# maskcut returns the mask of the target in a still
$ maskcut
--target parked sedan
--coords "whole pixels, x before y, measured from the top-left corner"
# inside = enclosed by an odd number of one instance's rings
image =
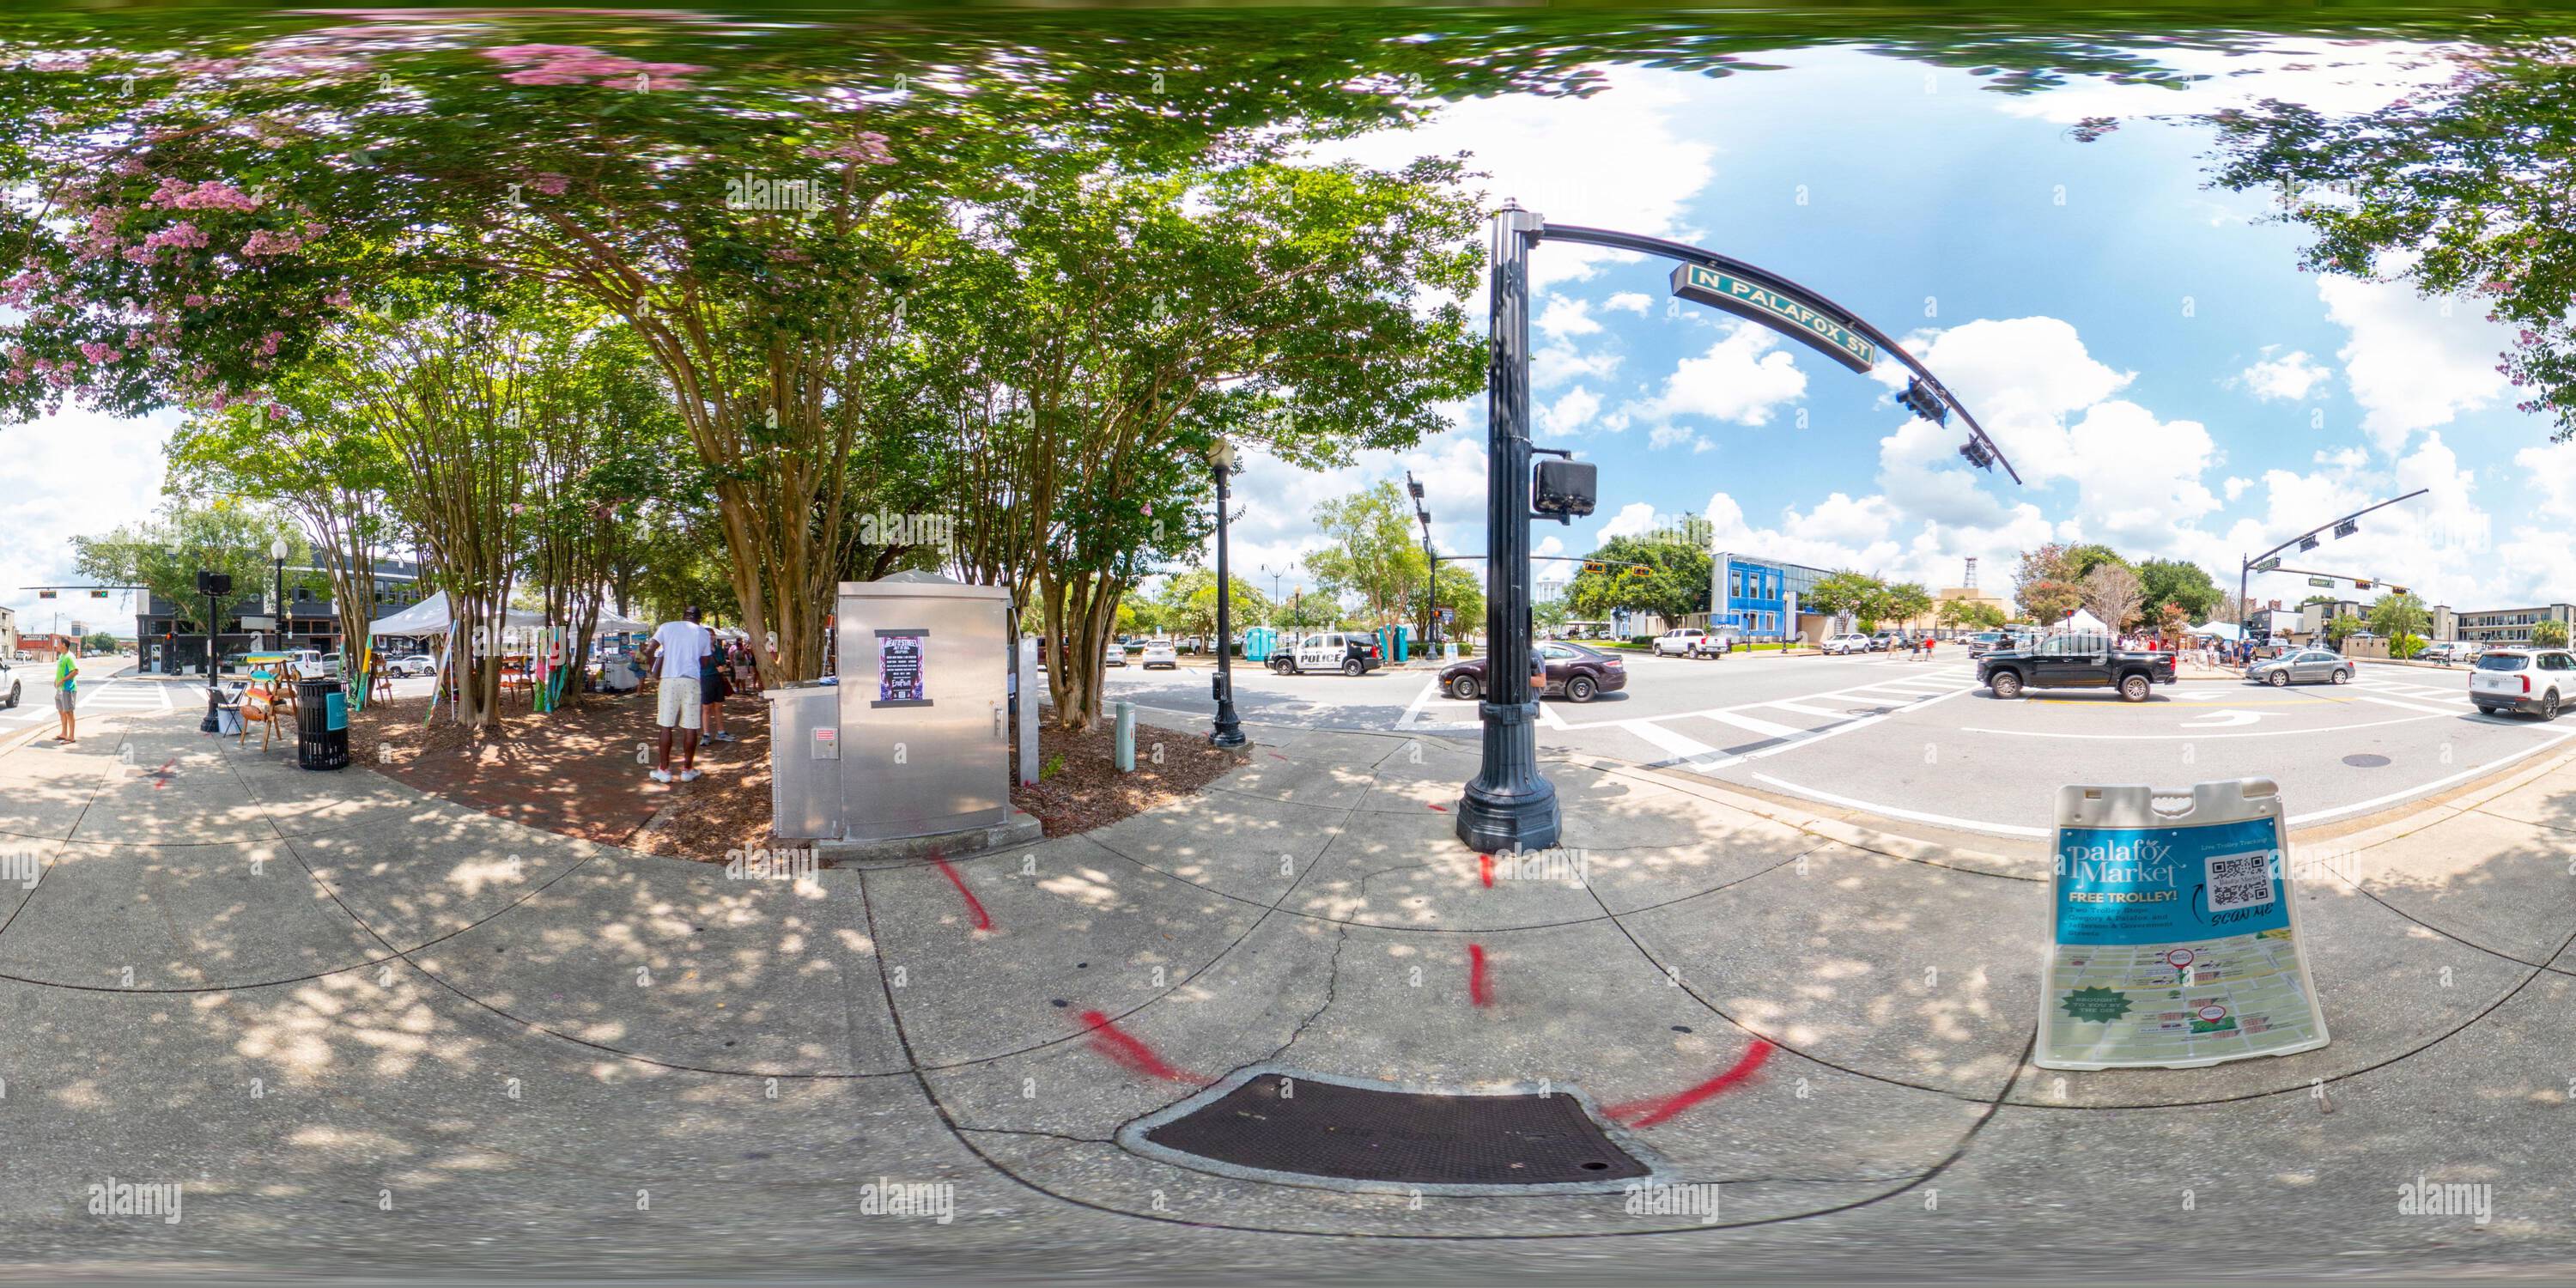
[[[2253,663],[2246,672],[2247,680],[2279,687],[2295,683],[2325,682],[2335,684],[2346,684],[2354,675],[2355,663],[2341,655],[2321,649],[2297,649],[2278,657]]]
[[[388,665],[390,672],[396,676],[413,677],[431,675],[437,670],[436,659],[429,654],[414,654],[393,659]]]
[[[1153,669],[1157,667],[1177,669],[1177,652],[1171,641],[1148,641],[1141,652],[1139,659],[1139,669]]]
[[[1560,696],[1577,703],[1588,703],[1601,693],[1624,689],[1628,679],[1622,659],[1609,653],[1567,643],[1553,642],[1532,645],[1533,663],[1544,667],[1545,684],[1541,696]],[[1451,663],[1440,672],[1441,688],[1453,698],[1473,701],[1485,693],[1485,658],[1480,656]]]

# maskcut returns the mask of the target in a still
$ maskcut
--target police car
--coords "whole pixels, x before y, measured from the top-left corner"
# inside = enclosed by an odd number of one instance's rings
[[[1384,664],[1374,636],[1364,633],[1325,632],[1308,635],[1273,654],[1270,664],[1274,670],[1287,674],[1337,671],[1348,676],[1360,676]]]

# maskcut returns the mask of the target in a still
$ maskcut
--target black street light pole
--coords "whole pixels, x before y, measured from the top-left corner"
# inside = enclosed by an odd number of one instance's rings
[[[2240,639],[2250,635],[2250,625],[2253,612],[2248,597],[2250,593],[2250,573],[2258,565],[2296,544],[2309,541],[2312,549],[2313,538],[2319,533],[2333,529],[2338,539],[2353,533],[2357,519],[2376,510],[2424,495],[2428,492],[2427,488],[2386,500],[2313,528],[2262,553],[2241,559],[2240,564],[2239,623]],[[2265,567],[2264,572],[2277,570]]]
[[[1479,775],[1464,787],[1455,832],[1470,849],[1485,853],[1553,849],[1561,834],[1561,815],[1554,785],[1538,771],[1535,754],[1536,693],[1525,684],[1530,662],[1529,538],[1531,445],[1528,434],[1529,252],[1544,222],[1538,214],[1508,205],[1493,218],[1488,426],[1488,568],[1487,641]]]
[[[199,585],[206,595],[206,662],[208,707],[200,725],[200,733],[213,734],[220,732],[218,713],[220,702],[219,668],[217,654],[217,596],[231,591],[231,576],[200,570]]]
[[[1242,747],[1246,742],[1231,694],[1231,655],[1230,582],[1227,535],[1227,509],[1230,498],[1229,478],[1235,462],[1231,445],[1220,441],[1211,453],[1217,496],[1217,671],[1213,679],[1216,714],[1210,743],[1221,748]]]
[[[1434,549],[1430,520],[1424,504],[1425,491],[1421,483],[1415,480],[1408,469],[1407,474],[1407,487],[1415,506],[1422,530],[1427,569],[1426,588],[1428,610],[1425,622],[1425,644],[1437,643],[1440,635],[1436,585],[1438,557]]]

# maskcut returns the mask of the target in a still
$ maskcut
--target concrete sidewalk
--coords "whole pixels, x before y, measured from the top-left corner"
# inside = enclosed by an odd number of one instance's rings
[[[585,1269],[634,1275],[1100,1271],[1205,1283],[1218,1267],[1427,1280],[1573,1271],[1704,1275],[1713,1253],[1741,1274],[2138,1273],[2139,1259],[2233,1271],[2565,1264],[2576,1259],[2564,1041],[2576,1021],[2576,756],[2560,758],[2298,858],[2310,967],[2335,1040],[2310,1054],[2189,1071],[2056,1074],[2026,1064],[2041,988],[2045,871],[2038,861],[1919,842],[1592,757],[1551,760],[1581,884],[1487,872],[1450,834],[1472,750],[1392,735],[1253,727],[1252,761],[1202,796],[1092,832],[969,859],[766,881],[531,830],[420,794],[360,768],[320,774],[198,734],[186,714],[126,722],[94,743],[0,754],[0,853],[42,870],[0,885],[0,1058],[10,1166],[0,1170],[0,1260],[141,1270]],[[1546,1082],[1602,1105],[1672,1104],[1734,1069],[1762,1044],[1759,1070],[1622,1137],[1672,1180],[1722,1185],[1716,1220],[1633,1213],[1620,1194],[1413,1195],[1264,1181],[1147,1157],[1120,1130],[1255,1066],[1455,1092]],[[2492,1219],[2401,1214],[2398,1189],[2421,1178],[2492,1186]],[[183,1184],[183,1220],[92,1215],[91,1185]],[[953,1219],[876,1214],[861,1187],[884,1181],[953,1186]]]

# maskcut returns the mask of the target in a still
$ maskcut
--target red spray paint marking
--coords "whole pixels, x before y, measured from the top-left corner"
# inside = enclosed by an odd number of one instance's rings
[[[150,774],[155,780],[155,790],[165,789],[172,776],[172,769],[175,764],[175,756]]]
[[[1669,1098],[1657,1101],[1643,1101],[1604,1108],[1603,1113],[1633,1129],[1656,1125],[1744,1081],[1764,1064],[1774,1048],[1769,1042],[1757,1038],[1734,1065],[1718,1076]]]
[[[974,920],[975,929],[988,931],[993,928],[991,920],[984,907],[967,887],[958,873],[941,857],[934,853],[932,860],[939,870],[956,889]]]
[[[1176,1083],[1197,1083],[1207,1081],[1169,1066],[1142,1042],[1118,1029],[1103,1012],[1092,1010],[1081,1013],[1081,1022],[1092,1034],[1090,1045],[1096,1053],[1134,1073]]]
[[[1492,888],[1494,881],[1494,869],[1492,856],[1488,854],[1480,854],[1480,863],[1482,884],[1487,888]]]
[[[1445,806],[1434,804],[1428,806],[1431,810],[1444,813],[1448,812]]]
[[[1491,1004],[1485,952],[1480,945],[1471,943],[1467,946],[1470,958],[1470,972],[1469,985],[1472,1005],[1482,1008]]]
[[[1290,763],[1288,758],[1275,752],[1270,752],[1271,757],[1284,763]]]

